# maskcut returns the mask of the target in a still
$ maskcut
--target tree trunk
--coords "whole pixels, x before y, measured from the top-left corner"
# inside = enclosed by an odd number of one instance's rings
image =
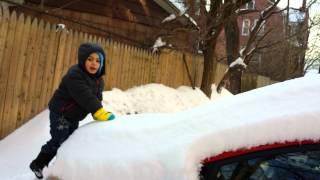
[[[216,40],[212,40],[210,41],[209,41],[206,48],[203,52],[204,60],[204,67],[201,85],[200,89],[203,91],[206,96],[210,98],[211,96],[212,91],[211,88],[215,74],[216,66],[216,60],[214,55],[214,51],[216,43]]]
[[[284,69],[281,76],[281,81],[287,80],[289,76],[291,63],[291,57],[292,59],[290,48],[291,48],[290,45],[289,39],[288,39],[284,42],[283,55]],[[284,28],[285,33],[285,37],[288,38],[290,34],[289,19],[289,10],[290,2],[291,1],[287,0],[286,15],[286,20]]]
[[[238,23],[237,22],[237,17],[234,13],[234,15],[230,16],[224,27],[225,32],[226,44],[226,49],[227,59],[228,65],[229,65],[240,56],[239,51],[240,40]],[[237,94],[241,92],[241,80],[242,72],[240,71],[233,71],[229,79],[229,81],[230,87],[226,87],[231,91],[232,94]]]

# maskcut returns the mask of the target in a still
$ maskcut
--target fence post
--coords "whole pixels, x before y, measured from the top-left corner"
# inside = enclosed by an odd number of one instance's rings
[[[183,60],[185,67],[187,71],[187,73],[190,83],[192,87],[192,89],[195,89],[195,85],[193,80],[192,79],[188,65],[186,61],[185,53],[183,53]]]

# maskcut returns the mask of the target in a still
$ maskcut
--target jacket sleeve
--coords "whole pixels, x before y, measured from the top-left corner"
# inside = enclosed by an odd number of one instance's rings
[[[66,83],[67,89],[72,98],[83,108],[87,110],[89,112],[94,113],[99,109],[102,107],[101,101],[98,98],[92,91],[85,79],[80,73],[72,73],[66,79],[68,83]]]
[[[99,86],[100,84],[98,91],[98,97],[99,101],[102,101],[103,97],[103,93],[102,95],[104,88],[104,81],[101,77],[99,80],[100,82]]]

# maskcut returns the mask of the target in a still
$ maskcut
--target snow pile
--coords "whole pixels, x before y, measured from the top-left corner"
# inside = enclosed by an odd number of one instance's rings
[[[219,101],[204,104],[192,109],[180,112],[168,114],[162,114],[148,113],[135,115],[121,116],[117,120],[109,122],[93,122],[79,128],[62,146],[55,161],[49,169],[48,173],[57,176],[62,179],[93,179],[98,180],[103,179],[176,180],[197,180],[201,161],[207,157],[213,156],[226,151],[235,150],[240,148],[256,146],[268,143],[308,139],[320,140],[320,90],[320,76],[311,76],[271,85]]]
[[[217,92],[217,86],[214,84],[212,84],[211,89],[212,90],[211,99],[210,97],[211,101],[215,101],[219,99],[223,99],[228,97],[232,97],[233,95],[233,94],[229,92],[229,91],[224,88],[222,88],[220,93]]]
[[[117,115],[122,115],[137,114],[149,112],[175,112],[187,109],[189,109],[198,105],[206,103],[210,101],[204,94],[202,91],[197,88],[193,91],[191,87],[182,86],[176,89],[171,88],[160,84],[149,84],[140,86],[129,89],[125,91],[122,91],[119,89],[114,88],[112,91],[104,92],[103,96],[105,107]],[[230,96],[230,94],[224,94],[224,96]]]
[[[160,37],[158,37],[154,44],[152,48],[152,52],[154,53],[158,51],[160,47],[162,47],[166,45],[167,43],[161,40],[163,39]]]
[[[158,84],[150,84],[133,88],[126,91],[122,91],[118,89],[104,92],[104,103],[108,110],[115,112],[117,118],[122,115],[148,112],[176,112],[181,110],[199,105],[199,104],[208,102],[208,99],[199,89],[193,90],[189,87],[182,87],[175,89]],[[25,180],[34,179],[34,174],[29,169],[29,163],[35,158],[41,147],[50,137],[49,130],[49,111],[45,110],[26,123],[26,124],[16,130],[5,138],[0,141],[0,174],[1,180]],[[93,120],[90,114],[86,119],[80,122],[80,125],[92,122]],[[222,93],[214,98],[214,99],[230,96],[230,93]],[[45,175],[47,171],[45,167],[44,171]]]

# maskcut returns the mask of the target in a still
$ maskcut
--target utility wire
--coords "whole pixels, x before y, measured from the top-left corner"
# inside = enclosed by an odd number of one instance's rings
[[[8,3],[22,8],[37,12],[38,13],[43,14],[54,17],[71,22],[77,24],[102,32],[106,33],[108,38],[114,37],[125,40],[135,44],[136,45],[138,45],[143,48],[147,48],[151,46],[133,39],[128,38],[128,37],[117,34],[106,30],[89,24],[78,21],[59,15],[54,14],[48,11],[38,10],[40,9],[35,8],[25,5],[20,4],[9,0],[0,0],[0,1]]]
[[[80,0],[73,0],[65,4],[58,8],[50,9],[52,10],[46,12],[51,12],[64,9],[64,8],[68,7],[68,6],[73,4],[79,1],[82,1]]]

